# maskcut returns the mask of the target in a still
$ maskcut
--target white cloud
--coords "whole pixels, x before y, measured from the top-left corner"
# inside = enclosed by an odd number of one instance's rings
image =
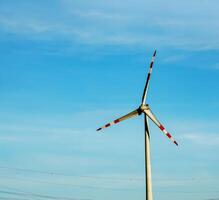
[[[213,64],[212,69],[219,70],[219,63],[218,63],[214,65]]]
[[[210,199],[205,199],[208,200],[219,200],[219,198],[208,198]]]
[[[127,16],[122,16],[118,14],[114,13],[108,13],[97,10],[83,11],[78,10],[74,10],[70,12],[73,16],[77,17],[84,18],[87,20],[91,20],[91,19],[95,20],[99,19],[97,20],[121,20],[119,21],[127,19]]]
[[[173,63],[184,60],[185,58],[186,60],[186,56],[182,55],[173,55],[175,56],[170,56],[163,58],[163,62],[168,63]]]
[[[133,6],[133,1],[130,1],[125,4],[126,9],[122,8],[123,3],[100,1],[82,3],[68,0],[69,1],[61,1],[61,5],[57,14],[56,19],[51,19],[51,16],[38,17],[34,16],[29,13],[21,17],[22,10],[16,11],[11,17],[9,13],[0,16],[0,21],[1,29],[11,33],[22,34],[34,39],[62,39],[92,44],[140,45],[158,47],[169,46],[187,49],[216,49],[219,47],[218,34],[218,21],[214,19],[216,14],[202,15],[201,10],[205,11],[212,9],[212,6],[206,6],[205,0],[200,6],[198,10],[196,7],[197,1],[192,3],[184,2],[179,5],[173,2],[167,2],[166,6],[158,0],[157,5],[150,3],[146,6],[142,1],[138,5]],[[184,9],[189,5],[190,10]],[[165,6],[169,12],[166,13]]]
[[[183,135],[182,138],[183,139],[188,140],[194,143],[198,144],[211,146],[215,146],[219,145],[219,134],[213,134],[206,132],[205,134],[201,133],[199,133],[195,134],[195,133]]]

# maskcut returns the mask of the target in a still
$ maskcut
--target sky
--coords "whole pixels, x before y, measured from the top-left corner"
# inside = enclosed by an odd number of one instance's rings
[[[96,128],[137,108],[140,104],[148,69],[154,50],[157,49],[157,54],[149,88],[147,100],[156,116],[179,143],[179,148],[172,144],[154,124],[150,122],[151,134],[151,152],[153,195],[155,200],[219,200],[219,133],[218,128],[219,114],[219,12],[219,1],[195,0],[191,1],[161,0],[130,0],[122,1],[110,0],[40,0],[36,1],[24,0],[0,1],[0,155],[0,199],[9,200],[40,200],[44,199],[81,200],[128,200],[145,198],[144,174],[144,137],[143,116],[135,118],[108,129],[101,133],[96,132]]]

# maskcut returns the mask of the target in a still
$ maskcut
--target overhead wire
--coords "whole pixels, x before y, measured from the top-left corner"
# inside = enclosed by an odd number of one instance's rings
[[[142,181],[144,180],[143,178],[127,177],[129,178],[120,177],[116,177],[98,176],[80,175],[76,175],[72,174],[62,173],[50,171],[38,170],[33,169],[19,168],[3,166],[0,166],[1,169],[12,170],[18,171],[22,171],[31,173],[35,173],[48,175],[53,176],[60,176],[75,177],[80,178],[97,179],[109,180],[116,181]]]
[[[1,166],[0,164],[0,169],[10,170],[27,172],[28,173],[35,173],[48,175],[53,176],[59,176],[74,177],[79,178],[96,179],[100,179],[114,181],[144,181],[144,178],[129,177],[125,178],[125,177],[102,176],[84,175],[77,175],[65,173],[56,172],[52,171],[40,170],[31,169],[23,168],[10,167],[6,166]],[[218,180],[219,178],[219,177],[190,177],[186,178],[180,178],[180,180],[196,181],[197,180]],[[165,178],[152,178],[157,181],[162,181],[169,180],[167,181],[173,180],[173,181],[177,179],[172,178],[168,178],[168,179],[164,177]]]
[[[26,192],[16,189],[12,188],[8,188],[4,190],[2,189],[0,189],[0,193],[3,194],[5,194],[14,196],[27,197],[25,198],[31,197],[31,199],[36,197],[36,198],[40,199],[44,199],[59,200],[92,200],[89,198],[90,199],[86,198],[76,198],[68,197],[58,196],[42,194],[36,193]]]
[[[132,188],[128,187],[125,188],[120,186],[119,188],[117,187],[108,187],[92,185],[84,184],[65,183],[59,183],[52,181],[54,182],[40,180],[32,179],[23,178],[17,177],[1,176],[0,176],[3,180],[3,178],[10,180],[14,180],[23,182],[34,183],[48,184],[51,185],[66,186],[74,188],[83,188],[90,189],[113,190],[123,191],[124,190],[134,190],[137,188]]]
[[[40,170],[31,169],[23,168],[10,167],[6,166],[1,166],[0,164],[0,169],[10,170],[27,172],[28,173],[34,173],[47,175],[52,176],[58,176],[73,177],[77,178],[96,179],[104,180],[117,181],[144,181],[144,178],[128,177],[127,178],[125,177],[102,176],[84,175],[77,175],[65,173],[61,173],[52,171]],[[209,180],[219,180],[219,177],[215,177],[215,176],[213,177],[196,177],[180,178],[180,180],[190,181]],[[168,178],[168,179],[164,177],[165,178],[153,178],[153,180],[158,181],[167,181],[165,180],[172,181],[179,180],[179,178],[175,179],[176,178]]]

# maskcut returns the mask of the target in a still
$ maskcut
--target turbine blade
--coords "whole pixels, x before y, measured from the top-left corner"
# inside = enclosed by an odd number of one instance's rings
[[[138,109],[137,109],[133,111],[124,116],[117,119],[97,129],[97,131],[103,130],[101,129],[107,128],[112,125],[116,124],[120,122],[136,116],[137,116],[141,114],[141,111]]]
[[[147,77],[145,86],[142,98],[142,105],[144,105],[146,100],[148,87],[150,78],[152,72],[153,64],[155,59],[156,53],[156,49],[153,55],[152,60],[153,61],[151,61],[149,70],[148,75]]]
[[[148,110],[144,110],[145,114],[157,125],[160,129],[173,143],[178,146],[178,144],[173,138],[169,132],[167,132],[167,131],[164,127],[157,119],[153,113],[152,113],[150,109],[146,109]]]

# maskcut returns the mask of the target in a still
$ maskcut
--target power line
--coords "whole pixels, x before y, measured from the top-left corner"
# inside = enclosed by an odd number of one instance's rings
[[[96,176],[80,175],[76,175],[63,173],[59,173],[51,171],[46,171],[30,169],[22,168],[17,168],[4,166],[0,166],[1,169],[11,170],[28,172],[32,173],[45,174],[45,175],[58,176],[72,177],[79,178],[94,179],[101,180],[120,181],[138,181],[140,182],[144,180],[143,178],[135,178],[131,177],[127,178],[117,177]],[[219,180],[219,177],[190,177],[186,178],[176,178],[178,179],[170,178],[153,178],[154,181],[167,181],[165,180],[172,181],[178,181],[179,179],[182,181],[192,181],[211,180]]]
[[[96,189],[101,190],[115,190],[119,191],[128,190],[135,190],[135,188],[125,188],[107,187],[91,185],[86,184],[86,185],[81,184],[81,185],[79,184],[61,183],[45,181],[33,179],[18,178],[5,176],[0,176],[2,178],[8,179],[11,180],[15,180],[23,182],[35,183],[39,183],[53,185],[66,186],[78,188]]]
[[[47,175],[54,176],[58,176],[73,177],[77,178],[96,179],[102,180],[119,181],[140,181],[138,182],[144,181],[144,178],[140,178],[128,177],[127,178],[121,177],[117,177],[101,176],[83,175],[78,175],[63,173],[56,172],[52,171],[40,170],[31,169],[23,168],[19,168],[4,166],[0,166],[0,169],[12,170],[19,171],[23,171],[29,173],[34,173]],[[189,177],[187,178],[176,178],[178,179],[170,178],[153,178],[153,180],[158,181],[167,181],[165,180],[172,181],[178,180],[191,181],[210,180],[219,180],[219,177]]]
[[[126,178],[118,177],[114,177],[98,176],[81,175],[75,175],[71,174],[61,173],[50,171],[38,170],[22,168],[17,168],[4,166],[0,166],[1,169],[12,170],[18,171],[22,171],[31,173],[35,173],[48,175],[55,176],[59,176],[76,177],[81,178],[98,179],[108,180],[117,181],[142,181],[145,179],[141,178],[136,178],[130,177]]]
[[[23,171],[29,173],[34,173],[47,175],[54,176],[58,176],[71,177],[89,179],[105,180],[114,181],[128,181],[141,182],[145,180],[142,178],[138,178],[130,177],[126,178],[118,177],[100,176],[79,175],[75,175],[71,174],[54,172],[54,171],[37,170],[33,169],[19,168],[4,166],[0,166],[0,169],[12,170],[19,171]],[[190,177],[186,178],[164,178],[153,178],[154,181],[167,181],[165,180],[172,181],[178,181],[179,179],[182,181],[192,181],[211,180],[219,180],[219,177]]]
[[[61,200],[91,200],[89,199],[74,198],[68,197],[61,197],[48,195],[35,193],[23,192],[19,192],[12,190],[13,191],[7,190],[0,190],[0,193],[5,194],[17,196],[26,197],[35,197],[43,199]]]

